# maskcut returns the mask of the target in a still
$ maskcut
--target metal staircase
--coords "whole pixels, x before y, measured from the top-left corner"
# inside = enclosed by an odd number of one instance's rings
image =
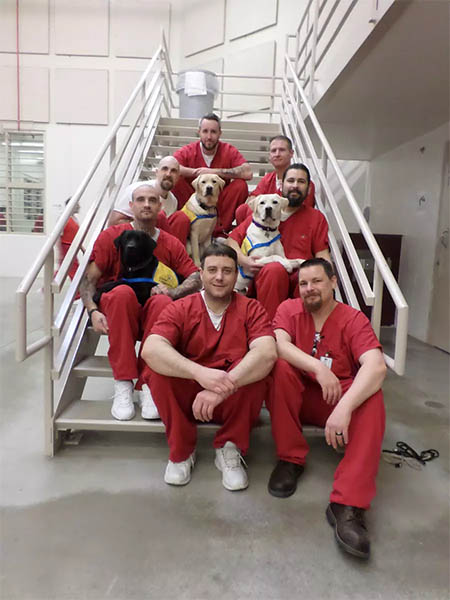
[[[279,123],[231,122],[223,121],[221,141],[233,144],[245,157],[253,170],[253,178],[249,183],[250,190],[256,186],[264,175],[273,169],[268,160],[269,139],[282,132]],[[151,177],[160,158],[172,154],[182,146],[197,140],[198,120],[191,119],[161,118],[159,122],[153,142],[145,161],[141,174],[145,178]]]
[[[73,365],[68,374],[58,406],[53,416],[54,429],[51,433],[58,443],[67,439],[72,440],[72,436],[67,437],[67,432],[91,430],[126,431],[166,431],[160,420],[152,421],[142,419],[138,409],[132,421],[118,421],[111,416],[111,399],[107,397],[102,400],[92,400],[86,397],[85,390],[88,378],[108,378],[112,380],[112,371],[106,354],[107,346],[107,337],[97,333],[86,322],[84,334],[80,335],[79,341],[71,361]],[[269,139],[281,131],[279,124],[255,123],[239,122],[238,127],[236,123],[224,123],[221,140],[233,144],[248,159],[254,174],[249,187],[255,186],[264,174],[273,169],[267,159]],[[143,179],[152,178],[154,169],[160,158],[173,153],[176,149],[197,139],[198,121],[192,119],[160,118],[153,141],[145,159],[139,178]],[[202,424],[201,429],[216,429],[216,425]],[[265,414],[262,421],[267,422]]]
[[[173,73],[163,33],[161,43],[99,151],[88,173],[71,199],[16,293],[17,343],[16,358],[20,361],[43,349],[45,356],[44,393],[45,446],[47,455],[53,455],[68,432],[73,430],[148,431],[163,431],[161,422],[143,421],[138,414],[132,421],[118,422],[110,416],[111,400],[90,400],[83,397],[88,378],[111,378],[111,370],[106,357],[105,338],[95,333],[88,325],[88,317],[82,305],[74,302],[81,279],[84,275],[95,240],[106,224],[110,211],[122,189],[135,179],[149,177],[156,162],[162,157],[196,138],[197,123],[193,120],[174,119],[178,109],[174,101]],[[297,74],[297,63],[286,53],[283,77],[275,77],[270,109],[247,111],[260,116],[260,123],[241,121],[242,113],[232,119],[224,107],[222,91],[217,110],[222,118],[223,140],[236,145],[252,166],[254,177],[250,185],[255,185],[264,174],[271,169],[267,161],[268,140],[280,130],[293,140],[295,159],[309,164],[316,187],[316,203],[329,220],[331,251],[342,286],[342,300],[360,309],[353,285],[357,285],[365,304],[371,308],[373,329],[379,334],[383,289],[391,295],[396,307],[394,355],[385,354],[387,364],[399,374],[403,374],[405,362],[408,306],[364,218],[309,103]],[[374,260],[375,272],[373,283],[369,283],[354,248],[339,207],[327,179],[327,168],[333,169],[341,186],[339,191],[359,225]],[[89,208],[77,234],[59,270],[55,275],[54,248],[73,208],[81,198]],[[34,282],[44,271],[43,333],[30,344],[27,319],[27,299]],[[82,246],[86,249],[73,280],[65,286],[70,264]],[[307,116],[319,149],[314,145],[304,122]],[[350,279],[343,257],[344,253],[353,272],[355,284]],[[221,74],[221,78],[240,76]]]

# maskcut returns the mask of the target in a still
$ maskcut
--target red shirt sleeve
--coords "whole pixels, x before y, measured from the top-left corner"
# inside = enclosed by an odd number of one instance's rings
[[[312,240],[312,249],[313,255],[322,250],[329,249],[328,236],[328,224],[324,216],[320,211],[316,211],[318,215],[317,223]]]
[[[300,308],[299,304],[297,300],[288,299],[280,304],[273,320],[273,330],[280,329],[286,331],[290,336],[295,343],[295,324],[294,320],[295,314],[299,312]]]
[[[230,168],[236,167],[241,165],[247,162],[247,161],[239,151],[233,146],[227,143],[227,156]],[[227,168],[229,167],[224,167]]]
[[[184,312],[182,299],[169,303],[161,313],[152,328],[150,334],[154,334],[159,335],[168,340],[173,347],[176,347],[181,339],[182,332],[181,328],[183,324],[185,315]]]
[[[266,194],[277,193],[276,182],[276,175],[275,170],[274,172],[266,174],[261,180],[256,187],[251,193],[250,191],[250,196],[257,196],[262,194]]]
[[[355,311],[355,316],[346,324],[345,333],[353,356],[356,361],[358,361],[362,354],[372,349],[382,349],[382,347],[374,332],[369,320],[361,311]]]
[[[64,228],[61,238],[61,243],[70,245],[79,229],[78,223],[71,217],[69,217]]]
[[[238,226],[229,234],[229,237],[237,242],[240,247],[246,235],[247,230],[252,220],[252,215],[250,215]]]
[[[173,153],[173,157],[178,161],[180,165],[184,166],[188,166],[190,156],[191,156],[192,152],[188,152],[191,146],[191,144],[187,145],[180,148]]]
[[[246,322],[247,330],[247,336],[248,344],[259,337],[268,336],[274,337],[273,329],[266,311],[259,301],[252,299],[248,299],[247,312],[247,318]]]
[[[171,233],[171,228],[169,222],[165,213],[162,209],[158,214],[156,226],[160,229],[161,229],[169,233]]]
[[[155,256],[163,263],[170,268],[183,277],[186,278],[193,273],[198,271],[198,269],[187,253],[185,248],[179,240],[167,232],[161,231],[157,242],[157,246],[154,252]]]

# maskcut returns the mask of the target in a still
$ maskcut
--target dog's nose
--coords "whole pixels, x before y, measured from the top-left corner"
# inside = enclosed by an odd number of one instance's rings
[[[206,195],[212,195],[213,193],[213,187],[211,186],[207,186],[206,189]]]
[[[272,208],[273,207],[269,206],[268,207],[267,206],[265,210],[266,214],[266,217],[271,217],[272,215]]]

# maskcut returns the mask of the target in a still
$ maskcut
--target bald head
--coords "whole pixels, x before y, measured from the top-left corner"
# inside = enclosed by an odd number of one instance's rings
[[[180,166],[177,160],[172,156],[167,156],[161,159],[156,170],[156,180],[162,192],[169,192],[176,184],[180,175]]]

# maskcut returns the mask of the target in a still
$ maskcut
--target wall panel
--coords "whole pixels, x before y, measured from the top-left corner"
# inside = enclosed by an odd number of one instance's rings
[[[116,56],[125,57],[150,58],[157,48],[161,40],[160,30],[163,26],[168,42],[170,21],[170,4],[166,2],[139,0],[115,0],[112,4],[112,42],[113,52]]]
[[[23,53],[30,53],[47,54],[49,50],[49,7],[48,0],[21,0],[19,6],[19,50]],[[16,52],[16,0],[0,0],[0,25],[1,29],[0,42],[0,52]]]
[[[117,118],[142,75],[142,71],[127,71],[121,70],[115,72],[114,77],[113,110],[114,112],[113,117],[114,121]],[[136,118],[136,110],[132,107],[127,116],[124,122],[128,125]]]
[[[184,16],[183,38],[184,48],[184,56],[188,56],[222,44],[224,43],[225,11],[225,0],[197,0],[189,4],[185,9]]]
[[[248,35],[260,30],[277,24],[278,8],[278,0],[248,0],[244,3],[240,0],[228,0],[227,5],[227,38],[231,40]]]
[[[104,70],[70,69],[56,69],[54,81],[54,120],[59,123],[95,124],[104,125],[108,124],[108,71]]]
[[[105,56],[109,55],[109,4],[108,0],[71,0],[55,0],[55,53],[69,55]]]

